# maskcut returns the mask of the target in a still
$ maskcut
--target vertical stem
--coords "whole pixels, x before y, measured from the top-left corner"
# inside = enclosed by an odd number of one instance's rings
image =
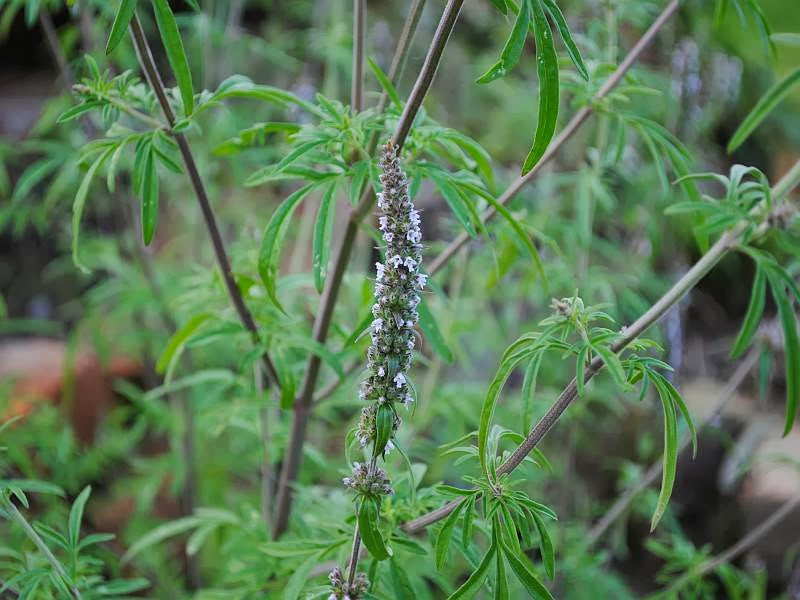
[[[209,198],[187,140],[183,133],[173,132],[192,186],[195,192],[212,244],[216,259],[229,295],[240,319],[256,344],[260,343],[258,329],[252,314],[247,306],[235,281],[230,263],[215,216],[210,204]],[[176,119],[166,94],[166,90],[143,31],[138,15],[134,15],[130,25],[133,40],[141,66],[170,127],[174,127]],[[279,388],[280,382],[276,368],[265,351],[261,356],[264,367],[270,383]]]
[[[365,40],[366,0],[353,0],[353,48],[352,71],[351,104],[352,111],[355,113],[363,111],[364,58],[365,56]]]
[[[58,575],[69,588],[75,600],[82,600],[81,594],[75,585],[71,583],[70,579],[67,574],[62,565],[50,550],[44,541],[18,510],[10,498],[4,503],[13,520],[19,525],[42,553]]]
[[[266,404],[259,409],[260,433],[260,439],[262,446],[261,491],[261,511],[265,524],[269,524],[272,505],[272,493],[273,477],[271,459],[269,452],[269,443],[270,439],[269,426],[269,408]],[[254,365],[254,379],[256,392],[260,400],[262,400],[263,392],[263,371],[256,365]]]
[[[69,91],[74,83],[74,78],[68,64],[62,48],[52,19],[48,11],[44,9],[40,9],[38,15],[39,22],[42,28],[48,48],[57,66],[64,81],[66,87]]]
[[[310,356],[301,387],[293,407],[293,420],[278,487],[273,528],[273,535],[276,539],[284,532],[288,523],[292,500],[292,486],[298,473],[314,391],[321,364],[320,356],[315,353]],[[358,206],[351,211],[344,235],[336,251],[332,269],[327,278],[320,303],[321,307],[315,320],[312,338],[321,345],[326,342],[332,316],[345,271],[350,258],[359,225],[373,203],[369,188],[362,196]],[[393,138],[395,145],[401,147],[434,77],[438,65],[464,0],[449,0],[440,21],[421,71]]]

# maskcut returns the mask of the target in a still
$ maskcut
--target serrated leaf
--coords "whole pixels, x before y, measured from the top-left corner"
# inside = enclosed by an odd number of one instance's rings
[[[178,27],[174,16],[167,0],[152,0],[157,26],[180,93],[184,109],[184,116],[190,116],[194,109],[193,88],[191,73]]]
[[[367,549],[375,559],[381,561],[387,559],[391,554],[384,541],[378,525],[379,515],[378,501],[372,498],[368,497],[363,499],[359,508],[357,520],[362,541]]]
[[[309,184],[293,192],[278,208],[273,214],[265,229],[259,252],[258,268],[262,281],[269,296],[275,306],[285,313],[285,312],[277,297],[276,286],[277,282],[278,264],[283,240],[292,214],[298,205],[313,188],[315,184]]]
[[[731,153],[737,149],[750,135],[766,117],[788,94],[793,86],[800,81],[800,68],[798,68],[768,90],[761,98],[753,109],[745,118],[734,133],[727,147],[727,152]]]
[[[786,383],[786,400],[784,436],[788,435],[792,428],[795,420],[800,397],[800,339],[797,327],[796,317],[791,301],[783,288],[783,282],[775,275],[767,273],[772,294],[776,304],[779,318],[783,332],[785,357]]]
[[[105,50],[107,55],[111,53],[121,41],[125,35],[135,12],[138,0],[121,0],[120,5],[115,15]]]
[[[537,126],[533,145],[523,165],[522,174],[527,173],[538,163],[546,151],[553,137],[558,117],[559,105],[559,73],[558,60],[550,28],[540,0],[532,0],[534,30],[537,52],[537,70],[539,82],[539,106],[537,118]]]
[[[466,503],[462,502],[457,505],[444,522],[437,536],[435,544],[435,556],[436,568],[440,571],[444,567],[452,537],[452,534],[460,514]]]
[[[428,306],[424,296],[417,307],[419,318],[419,324],[426,339],[433,349],[441,358],[447,362],[453,362],[453,357],[452,353],[447,345],[435,319]]]
[[[499,60],[485,73],[477,79],[477,83],[482,84],[488,83],[504,76],[516,65],[522,53],[527,36],[530,19],[530,4],[531,0],[522,0],[521,6],[511,32],[502,52]]]
[[[334,180],[327,187],[321,201],[315,223],[313,237],[313,267],[315,287],[320,294],[323,290],[330,256],[330,248],[332,241],[332,234],[335,215],[335,194],[338,181]]]

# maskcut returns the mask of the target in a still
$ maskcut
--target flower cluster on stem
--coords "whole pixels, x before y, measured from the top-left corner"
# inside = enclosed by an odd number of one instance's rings
[[[376,465],[377,459],[393,448],[392,439],[401,422],[397,412],[399,406],[409,407],[415,400],[407,372],[411,368],[418,318],[417,307],[421,299],[419,295],[426,283],[426,276],[420,272],[422,250],[419,212],[415,209],[408,193],[408,182],[400,166],[396,148],[390,140],[382,149],[380,159],[382,193],[377,194],[378,220],[385,247],[385,262],[376,263],[375,300],[372,310],[373,320],[370,326],[371,343],[367,353],[367,376],[360,386],[359,398],[369,404],[363,408],[356,435],[362,448],[371,447],[372,458],[368,465],[355,462],[352,475],[342,482],[363,500],[393,493],[387,473]],[[356,589],[344,588],[338,567],[331,574],[332,591],[330,599],[348,598],[354,600],[361,598],[366,590],[366,579],[359,575],[355,577],[356,564],[350,564],[349,583],[361,582]]]

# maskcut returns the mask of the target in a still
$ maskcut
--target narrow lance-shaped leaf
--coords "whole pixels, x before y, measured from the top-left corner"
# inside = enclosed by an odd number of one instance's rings
[[[120,42],[124,36],[135,12],[138,0],[121,0],[120,5],[115,16],[105,50],[106,54],[110,54]]]
[[[313,189],[314,185],[309,184],[292,193],[277,209],[268,223],[263,236],[259,252],[258,270],[266,290],[271,300],[281,311],[285,312],[277,297],[276,288],[277,272],[282,240],[285,234],[291,216],[300,201]]]
[[[107,150],[90,166],[81,183],[76,194],[73,204],[72,227],[72,256],[74,264],[84,272],[88,272],[88,270],[81,262],[79,258],[78,246],[80,229],[80,223],[89,189],[98,169],[110,155],[114,148],[113,146]]]
[[[559,73],[558,60],[551,31],[540,0],[532,0],[533,18],[537,57],[537,69],[540,86],[539,93],[539,108],[537,118],[537,127],[533,144],[523,166],[522,173],[527,173],[536,165],[545,153],[554,134],[558,116],[559,106]]]
[[[767,91],[753,109],[741,123],[733,135],[727,147],[727,152],[731,153],[737,149],[750,135],[766,117],[788,94],[793,86],[800,81],[800,68],[798,68]]]
[[[192,317],[172,335],[156,364],[156,372],[160,374],[165,373],[170,366],[179,355],[186,342],[199,328],[214,316],[210,313],[200,313]]]
[[[553,600],[553,597],[547,589],[536,576],[529,561],[525,555],[515,553],[505,542],[501,540],[502,550],[508,562],[515,574],[532,598],[543,600]]]
[[[578,48],[573,39],[568,25],[562,12],[554,0],[544,0],[545,9],[556,24],[563,42],[572,61],[581,76],[588,81],[589,78],[588,71]]]
[[[364,545],[374,558],[378,560],[385,560],[392,554],[385,544],[378,526],[379,513],[378,506],[378,501],[372,498],[364,498],[361,503],[358,513],[358,524],[361,537]]]
[[[192,77],[187,58],[174,15],[167,0],[152,0],[156,21],[165,50],[179,89],[184,108],[184,113],[187,117],[193,112],[194,108]]]
[[[314,227],[313,242],[313,263],[315,287],[320,294],[323,290],[330,256],[330,250],[335,210],[335,194],[337,182],[333,181],[326,189],[321,201]]]
[[[674,484],[677,465],[677,448],[678,444],[677,419],[672,399],[669,395],[659,390],[659,394],[664,412],[664,445],[662,483],[657,502],[656,508],[651,521],[651,532],[655,529],[663,515],[668,504]]]
[[[466,501],[461,501],[447,518],[441,528],[435,542],[435,550],[436,568],[440,570],[444,567],[452,537],[454,528],[461,512],[467,503]]]
[[[553,544],[548,531],[546,525],[541,517],[537,512],[531,511],[530,513],[534,519],[540,540],[540,550],[547,575],[552,580],[555,574],[555,560]]]
[[[785,357],[786,381],[786,402],[784,436],[790,432],[795,421],[798,404],[800,400],[800,338],[798,332],[796,318],[792,303],[787,294],[780,279],[771,273],[768,275],[771,291],[776,304],[783,332]]]
[[[68,531],[70,547],[73,549],[77,549],[80,536],[80,527],[82,520],[85,505],[91,492],[91,486],[86,486],[75,500],[71,508],[68,521]]]
[[[748,346],[757,329],[762,316],[765,305],[766,277],[763,267],[758,263],[756,270],[750,299],[744,321],[731,350],[731,358],[738,358]]]
[[[159,183],[156,169],[153,146],[153,144],[148,145],[143,164],[143,173],[141,195],[141,217],[143,240],[145,245],[149,245],[153,238],[157,222],[159,201]]]
[[[419,324],[425,337],[435,352],[443,359],[447,362],[453,362],[453,357],[452,353],[447,345],[435,319],[429,308],[425,299],[423,298],[417,307],[419,318]]]
[[[490,567],[497,551],[497,545],[492,543],[487,552],[479,564],[477,568],[464,583],[449,596],[447,600],[457,600],[461,598],[468,598],[474,595],[477,590],[478,590],[488,574],[489,567]]]
[[[368,57],[368,63],[379,83],[386,93],[392,102],[398,109],[402,108],[402,102],[397,91],[389,78],[377,64],[372,59]]]
[[[499,60],[483,75],[477,79],[477,83],[483,84],[488,83],[504,76],[511,70],[518,61],[524,48],[524,43],[527,36],[530,19],[530,4],[531,0],[522,0],[521,6],[516,19],[514,26],[502,52]]]

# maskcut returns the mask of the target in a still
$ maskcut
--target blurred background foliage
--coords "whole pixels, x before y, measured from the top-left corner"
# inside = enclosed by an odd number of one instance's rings
[[[76,568],[83,576],[129,582],[132,592],[159,598],[255,598],[295,590],[312,565],[308,552],[281,554],[270,542],[261,515],[260,469],[264,455],[277,468],[286,442],[290,412],[267,402],[253,380],[254,352],[226,297],[187,178],[159,167],[161,209],[155,240],[144,249],[130,179],[133,154],[123,153],[114,194],[100,180],[91,188],[81,226],[81,272],[72,261],[72,202],[87,166],[75,160],[81,147],[106,126],[100,115],[58,124],[57,118],[75,103],[68,87],[90,74],[85,52],[112,75],[139,68],[127,38],[109,59],[103,51],[116,3],[80,0],[68,8],[60,2],[0,2],[0,336],[0,361],[20,366],[0,386],[0,421],[24,415],[0,433],[0,478],[51,481],[67,496],[30,493],[35,521],[62,530],[78,493],[91,484],[81,535],[110,531],[117,536],[87,549]],[[426,298],[443,341],[423,343],[414,372],[419,401],[405,421],[400,440],[411,459],[417,498],[399,455],[392,458],[398,492],[388,518],[402,521],[440,503],[433,486],[476,471],[474,462],[459,463],[440,448],[476,429],[481,402],[504,348],[550,313],[550,300],[578,293],[590,304],[602,304],[620,324],[632,321],[701,255],[689,219],[663,215],[665,207],[685,199],[673,150],[685,148],[688,170],[727,173],[734,162],[756,166],[775,182],[800,155],[800,87],[796,87],[732,156],[724,149],[741,121],[770,86],[800,65],[800,45],[788,43],[765,44],[754,22],[730,9],[720,24],[709,1],[687,0],[612,97],[510,205],[514,217],[535,240],[548,274],[545,286],[508,223],[496,221],[453,259]],[[525,489],[559,513],[552,530],[558,558],[557,598],[637,598],[673,580],[736,540],[788,495],[800,493],[793,461],[800,460],[798,439],[772,446],[752,442],[753,420],[779,438],[784,395],[779,343],[770,345],[766,335],[735,410],[703,432],[697,460],[682,454],[672,509],[654,534],[646,533],[657,492],[643,493],[601,542],[589,548],[586,533],[614,498],[661,454],[661,420],[658,402],[620,393],[607,375],[594,382],[542,446],[551,469],[524,468]],[[263,230],[278,204],[297,187],[290,180],[247,186],[248,177],[285,157],[291,146],[284,131],[252,130],[257,122],[311,123],[316,117],[296,108],[236,98],[197,117],[189,138],[229,247],[236,279],[286,379],[298,386],[307,357],[318,298],[311,272],[316,195],[293,214],[283,250],[278,295],[289,316],[276,311],[258,277],[257,254]],[[316,94],[349,104],[353,7],[347,1],[200,0],[200,11],[173,1],[197,90],[213,90],[234,72],[316,103]],[[494,63],[512,23],[484,1],[467,2],[424,108],[432,124],[452,128],[476,140],[491,157],[491,177],[481,178],[491,193],[500,192],[517,176],[533,135],[538,92],[532,43],[512,73],[486,87],[474,81]],[[749,301],[753,269],[742,256],[731,256],[649,335],[663,344],[677,384],[697,414],[704,414],[735,368],[726,356]],[[345,471],[343,435],[356,420],[359,365],[314,410],[290,533],[292,540],[338,540],[352,507],[339,482]],[[583,82],[562,55],[561,126],[664,8],[651,0],[566,0],[559,2],[589,68],[590,82]],[[798,597],[800,514],[725,572],[691,581],[684,597],[745,597]],[[334,380],[337,368],[362,360],[367,340],[351,340],[372,300],[373,240],[366,231],[359,237],[337,310],[319,389]],[[523,374],[513,374],[495,420],[522,432],[543,413],[573,373],[574,365],[553,357],[544,361],[533,400],[522,397]],[[368,2],[367,55],[387,71],[408,3]],[[442,597],[476,557],[454,554],[444,576],[425,557],[398,549],[415,596]],[[421,182],[415,203],[423,210],[426,257],[434,257],[461,229],[430,178]],[[43,565],[19,526],[0,520],[0,580]],[[428,1],[398,91],[408,95],[444,2]],[[187,475],[182,434],[189,423],[180,399],[193,410],[198,468],[195,511],[189,516],[179,500]],[[205,312],[212,316],[193,333],[167,384],[153,367],[177,328]],[[800,8],[790,0],[759,1],[774,32],[800,33]],[[657,146],[621,114],[649,119],[673,133],[681,147]],[[333,247],[343,227],[349,202],[345,189],[336,198]],[[385,597],[402,597],[394,567],[379,571]],[[382,88],[367,69],[367,105],[374,104]],[[309,575],[309,590],[325,584],[325,572]],[[262,446],[265,404],[270,434],[266,454]],[[323,556],[311,555],[322,563],[346,551],[346,544]],[[61,597],[43,585],[31,598]],[[783,486],[766,475],[780,463]],[[157,36],[148,12],[143,11],[147,34]],[[20,378],[36,392],[20,397]],[[725,481],[723,465],[736,473]]]

